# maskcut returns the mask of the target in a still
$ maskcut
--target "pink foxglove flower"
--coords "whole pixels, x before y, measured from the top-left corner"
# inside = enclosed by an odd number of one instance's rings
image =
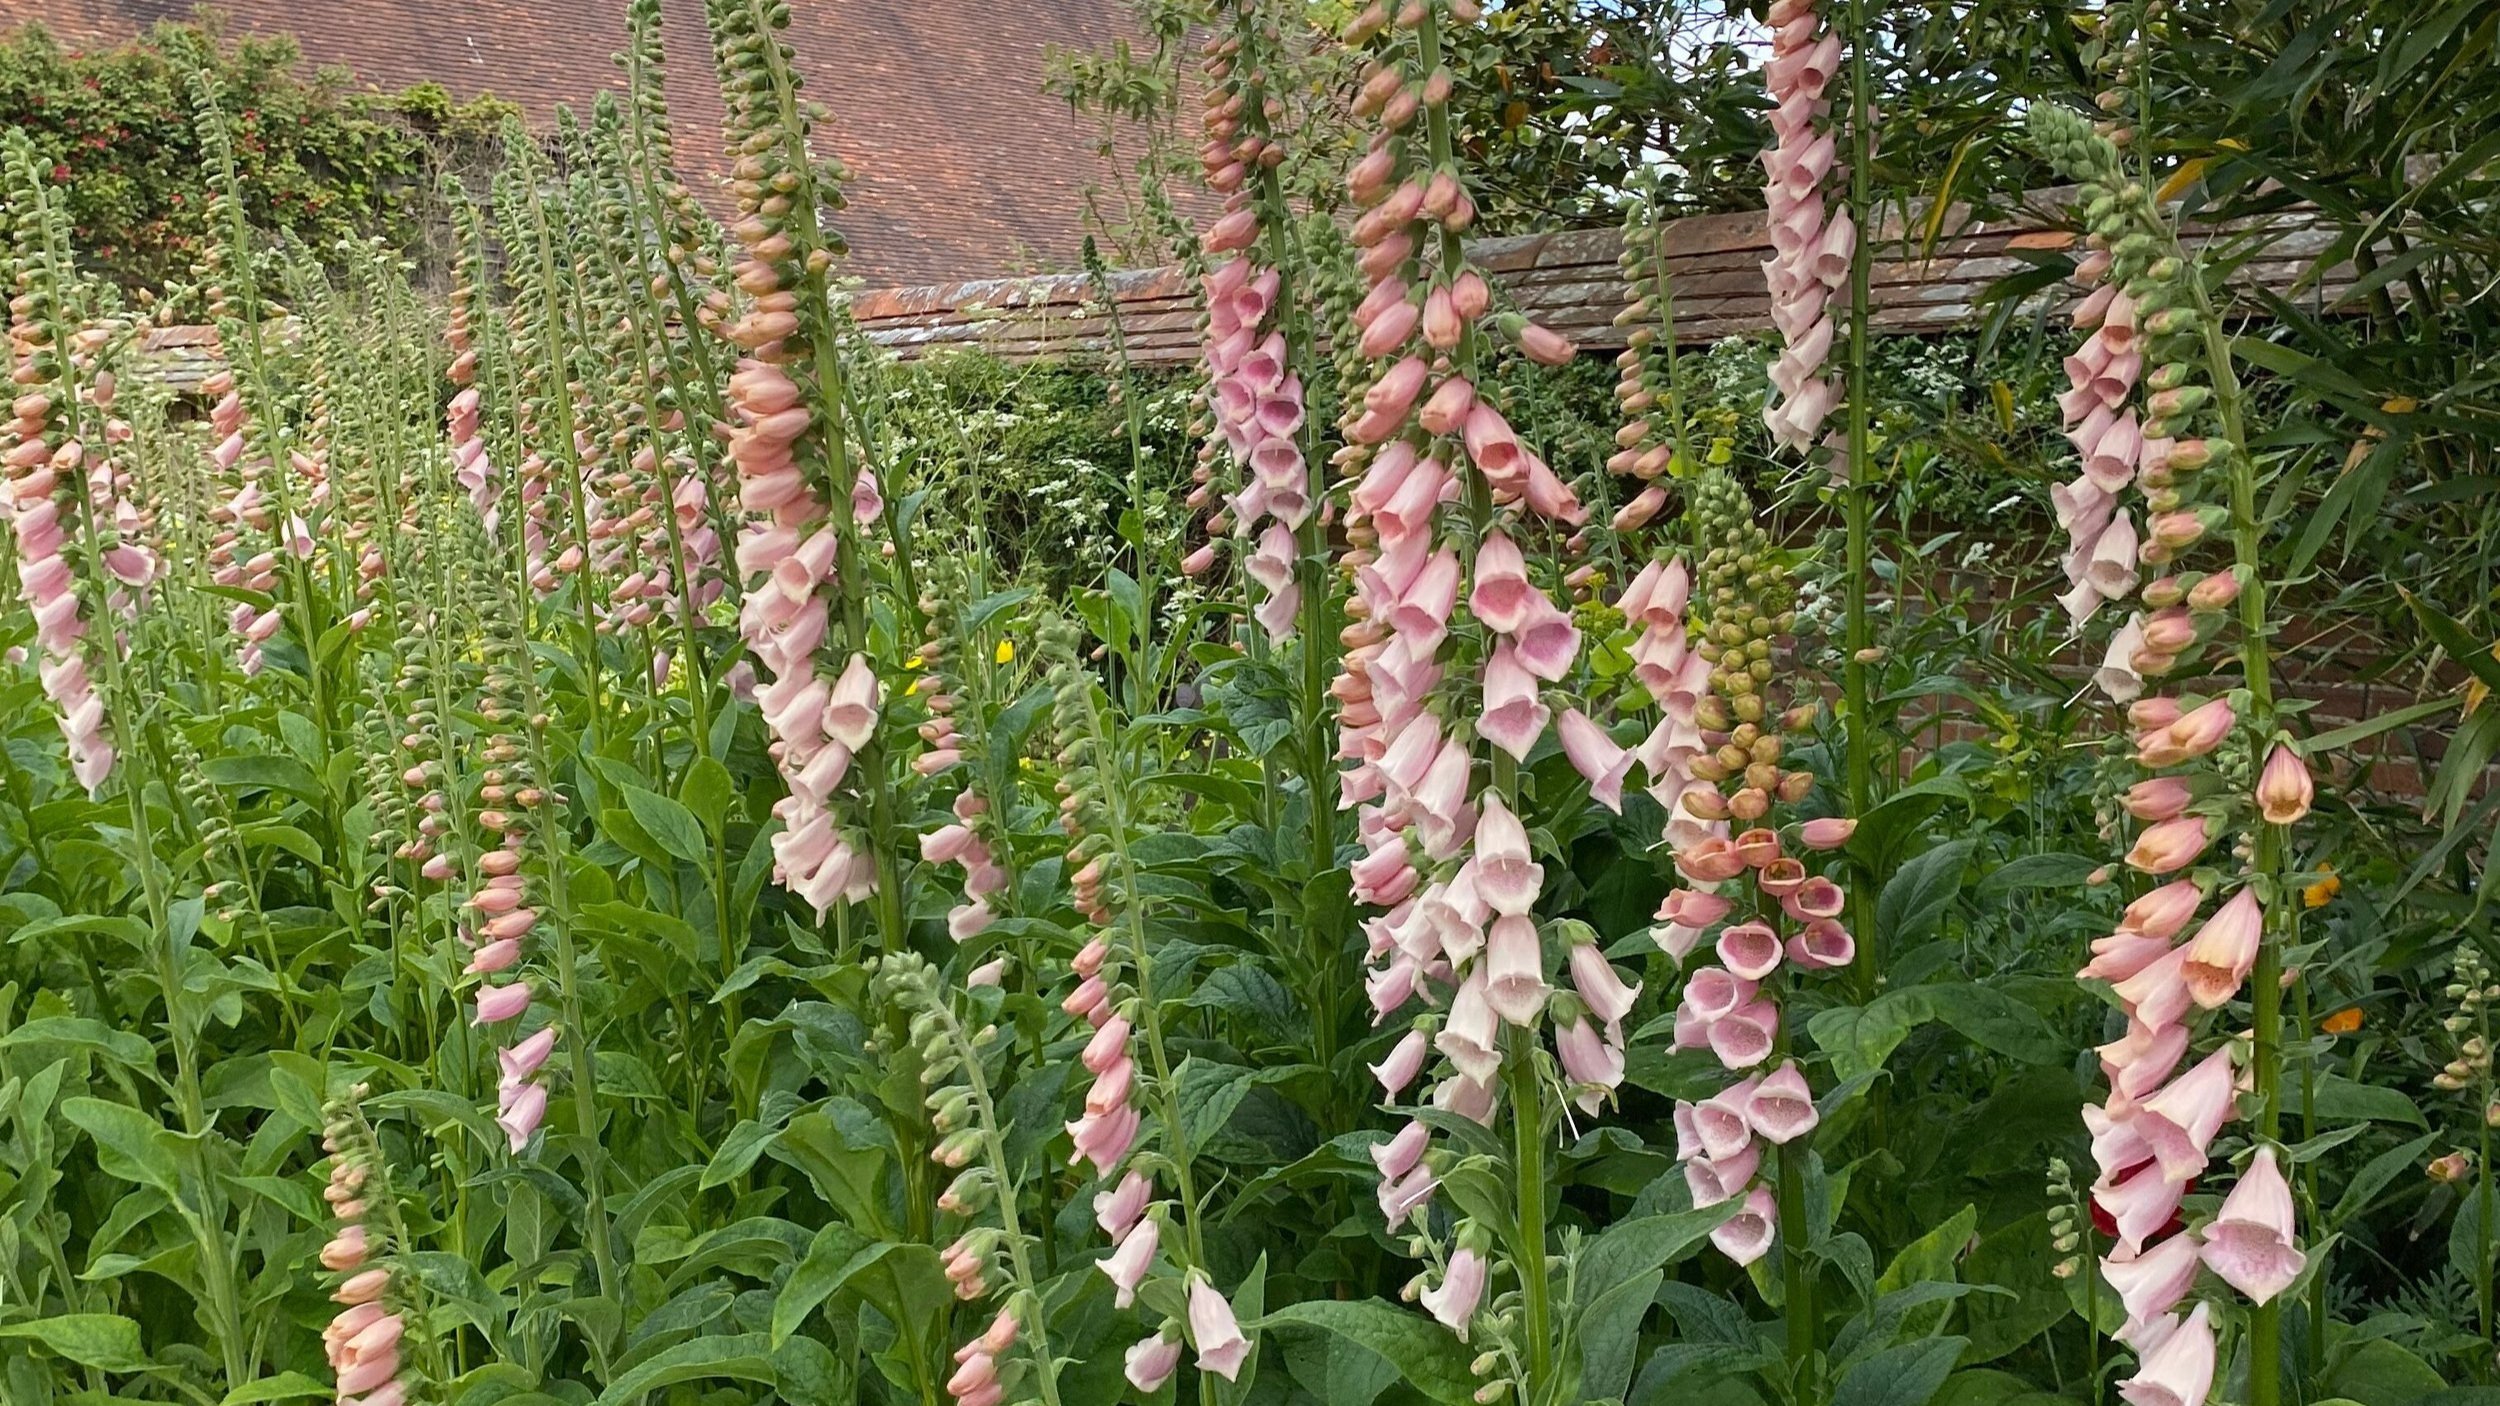
[[[2296,1243],[2292,1194],[2271,1147],[2261,1146],[2253,1155],[2250,1166],[2226,1198],[2215,1220],[2204,1229],[2203,1261],[2218,1276],[2259,1305],[2269,1302],[2299,1278],[2307,1259]]]
[[[1177,1338],[1163,1332],[1135,1343],[1126,1351],[1124,1376],[1141,1394],[1150,1394],[1156,1391],[1176,1373],[1184,1352],[1184,1344]]]
[[[2262,818],[2270,825],[2292,825],[2306,817],[2314,800],[2315,788],[2308,766],[2288,744],[2277,742],[2269,753],[2261,772],[2256,790],[2256,798]]]
[[[1483,1255],[1473,1247],[1462,1244],[1451,1256],[1440,1283],[1424,1289],[1419,1297],[1423,1306],[1437,1320],[1466,1341],[1468,1327],[1486,1286],[1488,1267]]]
[[[2162,1333],[2156,1345],[2138,1344],[2144,1349],[2136,1375],[2120,1385],[2119,1396],[2130,1406],[2202,1406],[2209,1398],[2215,1373],[2217,1348],[2207,1305],[2199,1303],[2183,1323]]]
[[[2255,964],[2264,931],[2264,919],[2255,888],[2247,885],[2202,925],[2188,944],[2180,973],[2197,1005],[2208,1010],[2222,1006],[2240,989]]]
[[[1187,1315],[1190,1335],[1196,1347],[1198,1366],[1229,1381],[1236,1380],[1253,1347],[1241,1331],[1229,1301],[1204,1276],[1192,1276],[1188,1286]]]

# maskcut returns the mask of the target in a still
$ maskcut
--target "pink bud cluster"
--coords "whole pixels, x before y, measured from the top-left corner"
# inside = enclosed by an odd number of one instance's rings
[[[1771,118],[1776,141],[1762,153],[1773,256],[1764,265],[1771,297],[1771,317],[1784,342],[1769,370],[1778,399],[1765,408],[1764,419],[1777,444],[1802,451],[1814,445],[1841,392],[1836,380],[1823,374],[1836,335],[1828,300],[1848,281],[1857,235],[1847,208],[1828,211],[1823,187],[1836,166],[1836,135],[1827,122],[1831,104],[1826,91],[1842,56],[1838,34],[1825,28],[1815,0],[1775,0],[1770,12],[1774,46],[1764,69],[1766,89],[1775,105]]]
[[[997,863],[989,843],[978,827],[989,806],[969,785],[958,794],[951,808],[957,820],[921,838],[921,858],[931,863],[960,865],[965,873],[965,901],[948,912],[948,932],[957,942],[965,941],[988,929],[996,916],[988,900],[1008,887],[1008,872]]]
[[[482,1026],[520,1019],[532,1005],[533,982],[514,973],[524,954],[524,941],[540,922],[522,869],[524,832],[500,811],[481,811],[480,824],[492,834],[503,821],[503,843],[480,854],[475,867],[484,880],[464,904],[472,920],[459,930],[465,943],[472,944],[465,973],[486,979],[476,998],[474,1023]],[[549,1094],[539,1074],[558,1038],[552,1024],[499,1050],[498,1125],[504,1129],[513,1153],[521,1152],[543,1121]]]
[[[2170,440],[2144,441],[2131,400],[2143,367],[2132,301],[2109,279],[2110,257],[2099,251],[2077,265],[2076,280],[2092,290],[2071,316],[2075,327],[2090,334],[2064,365],[2070,388],[2059,400],[2068,438],[2082,460],[2080,477],[2051,490],[2057,518],[2070,543],[2062,564],[2071,588],[2059,598],[2078,628],[2107,601],[2124,600],[2139,582],[2140,539],[2136,523],[2118,499],[2135,481],[2140,466],[2165,463],[2174,446]],[[2131,674],[2132,643],[2123,654],[2113,652],[2112,662]],[[2140,629],[2121,635],[2140,643]]]
[[[777,879],[822,914],[838,902],[856,902],[875,890],[875,860],[838,827],[830,804],[855,755],[875,734],[881,700],[880,682],[866,656],[854,654],[830,686],[818,672],[818,656],[840,596],[837,572],[842,530],[794,457],[793,445],[812,425],[815,415],[781,364],[779,339],[797,328],[784,293],[759,293],[728,335],[751,352],[729,379],[729,404],[737,421],[728,448],[740,476],[741,503],[750,516],[736,549],[737,567],[754,583],[741,608],[740,627],[750,650],[770,677],[756,696],[773,739],[770,750],[791,792],[774,806],[786,828],[773,840]],[[873,520],[883,509],[873,478],[862,469],[850,508],[858,521]],[[740,265],[742,286],[759,286],[777,275],[760,256]]]
[[[42,688],[60,711],[60,734],[70,745],[70,767],[81,785],[94,792],[113,769],[113,742],[105,729],[105,702],[88,676],[88,661],[80,647],[89,628],[78,612],[78,581],[67,554],[60,477],[77,474],[84,457],[77,439],[66,438],[57,446],[46,439],[54,397],[41,388],[42,329],[30,318],[17,314],[10,322],[10,341],[16,362],[11,375],[21,393],[10,404],[8,464],[8,515],[17,539],[17,593],[35,615],[35,642],[42,651]]]
[[[1227,512],[1209,520],[1256,542],[1243,567],[1266,594],[1254,615],[1272,640],[1293,634],[1301,600],[1297,532],[1313,510],[1309,473],[1299,441],[1305,414],[1303,388],[1283,332],[1279,270],[1261,264],[1256,249],[1265,219],[1283,216],[1260,205],[1254,172],[1281,164],[1285,150],[1264,134],[1266,113],[1251,131],[1246,107],[1258,97],[1252,75],[1236,71],[1242,40],[1230,34],[1210,41],[1207,54],[1210,85],[1205,98],[1205,143],[1200,153],[1207,183],[1224,197],[1224,214],[1202,235],[1203,250],[1222,261],[1203,280],[1207,311],[1204,358],[1210,381],[1208,395],[1223,444],[1244,476],[1242,489],[1227,496]],[[1202,460],[1190,502],[1194,509],[1208,501],[1209,465]],[[1212,555],[1200,555],[1190,563],[1204,568]]]
[[[373,1263],[382,1247],[370,1223],[368,1196],[387,1193],[375,1185],[366,1160],[344,1154],[336,1135],[325,1135],[324,1144],[335,1156],[323,1194],[340,1226],[318,1256],[325,1269],[345,1276],[331,1295],[342,1307],[323,1331],[324,1350],[335,1375],[338,1406],[406,1406],[410,1391],[403,1377],[400,1347],[407,1319],[391,1304],[395,1278],[390,1267]]]
[[[247,414],[231,368],[219,368],[202,385],[203,394],[214,397],[208,417],[214,442],[208,456],[219,475],[234,475],[235,491],[212,509],[213,532],[208,557],[213,583],[267,594],[275,591],[277,558],[274,548],[244,555],[252,541],[266,540],[274,525],[264,483],[269,461],[246,447]],[[228,623],[241,641],[237,658],[246,675],[255,675],[266,665],[261,645],[281,627],[277,606],[234,605]]]
[[[997,1406],[1004,1399],[1005,1385],[999,1377],[998,1363],[1018,1339],[1018,1323],[1011,1309],[1001,1309],[982,1333],[959,1347],[952,1356],[957,1366],[945,1387],[958,1406]]]
[[[446,437],[449,442],[454,481],[465,491],[473,508],[483,515],[489,533],[493,532],[496,520],[494,470],[481,429],[481,395],[477,383],[479,360],[473,324],[476,290],[465,264],[457,272],[444,336],[452,355],[447,375],[456,390],[446,410]]]

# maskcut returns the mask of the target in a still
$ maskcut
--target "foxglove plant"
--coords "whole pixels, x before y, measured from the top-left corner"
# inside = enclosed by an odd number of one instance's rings
[[[41,685],[55,707],[75,780],[91,793],[101,788],[118,756],[108,727],[106,703],[88,663],[92,610],[80,597],[78,559],[103,545],[86,537],[91,518],[79,386],[71,368],[73,349],[61,326],[67,292],[57,274],[64,262],[52,257],[57,233],[47,218],[36,155],[21,134],[13,134],[5,153],[18,248],[44,251],[19,263],[9,290],[9,370],[12,404],[0,458],[8,476],[7,513],[12,530],[20,595],[34,616]],[[99,642],[105,651],[114,648],[109,626]]]
[[[975,983],[963,998],[947,991],[940,973],[916,954],[906,950],[870,959],[872,996],[909,1012],[908,1033],[919,1049],[926,1104],[939,1139],[930,1157],[953,1176],[937,1203],[939,1211],[968,1223],[942,1255],[947,1279],[959,1300],[976,1303],[992,1295],[992,1275],[1003,1263],[1008,1279],[1004,1301],[982,1332],[955,1351],[956,1368],[945,1387],[958,1406],[995,1406],[1029,1380],[1043,1406],[1060,1406],[1060,1364],[1048,1341],[1046,1301],[1032,1263],[1033,1239],[1021,1226],[1018,1203],[1021,1192],[1006,1153],[1006,1128],[993,1093],[989,1064],[1011,1043],[993,1022],[968,1030],[955,1004],[960,999],[995,1015],[995,980]],[[1025,1352],[1010,1356],[1020,1342]]]
[[[1012,643],[1002,639],[991,647],[987,632],[967,616],[963,572],[949,558],[939,557],[928,563],[930,592],[920,603],[929,625],[918,656],[924,670],[912,689],[932,715],[919,729],[928,749],[915,762],[915,769],[932,776],[962,766],[964,783],[951,804],[952,822],[920,837],[920,855],[925,862],[960,866],[964,875],[964,902],[949,910],[946,928],[955,941],[966,942],[988,929],[1015,888],[1014,852],[1009,826],[1014,799],[1013,759],[995,756],[982,726],[996,697],[993,670],[1015,658]],[[973,733],[958,730],[958,715],[973,723]]]
[[[746,302],[721,334],[743,354],[726,387],[734,425],[729,444],[748,521],[737,543],[736,562],[751,584],[739,621],[751,650],[771,678],[757,694],[790,795],[775,807],[786,828],[774,842],[777,875],[819,913],[877,894],[882,941],[899,946],[905,920],[894,856],[869,838],[896,834],[879,724],[883,688],[869,654],[869,557],[862,529],[883,519],[883,495],[849,434],[842,351],[828,281],[840,238],[819,224],[818,211],[838,204],[847,174],[836,160],[814,158],[807,144],[813,108],[797,98],[789,51],[776,36],[788,13],[761,0],[722,0],[714,7],[739,217],[730,229],[744,256],[730,271]],[[866,807],[834,805],[855,761]],[[820,666],[820,654],[841,667],[829,682]]]
[[[341,1406],[403,1406],[422,1398],[426,1379],[443,1380],[439,1345],[427,1333],[418,1279],[401,1267],[400,1256],[413,1249],[380,1146],[359,1105],[366,1091],[361,1085],[328,1105],[321,1146],[331,1159],[322,1194],[338,1227],[318,1256],[323,1269],[340,1276],[329,1297],[340,1306],[321,1334]],[[411,1370],[420,1351],[431,1369],[423,1373]]]
[[[2218,1352],[2210,1303],[2180,1316],[2202,1267],[2248,1298],[2249,1400],[2267,1406],[2280,1399],[2279,1295],[2303,1273],[2292,1195],[2279,1166],[2282,994],[2288,979],[2280,915],[2291,909],[2289,829],[2308,812],[2314,784],[2276,718],[2257,488],[2228,341],[2200,270],[2146,187],[2123,169],[2118,146],[2075,113],[2044,103],[2029,114],[2033,144],[2082,185],[2077,206],[2104,289],[2099,350],[2078,354],[2093,377],[2130,382],[2141,365],[2144,416],[2131,428],[2116,420],[2092,448],[2117,489],[2136,493],[2147,523],[2138,558],[2164,574],[2144,584],[2096,679],[2127,711],[2133,744],[2113,767],[2129,778],[2118,805],[2141,826],[2125,864],[2159,884],[2134,901],[2080,975],[2108,984],[2128,1022],[2122,1038],[2100,1049],[2111,1096],[2085,1115],[2100,1173],[2092,1198],[2117,1243],[2101,1267],[2129,1311],[2118,1337],[2138,1353],[2138,1373],[2122,1391],[2134,1402],[2202,1403]],[[2254,1124],[2248,1161],[2216,1219],[2194,1228],[2176,1224],[2185,1192],[2206,1175],[2218,1132],[2240,1115],[2244,1083]],[[2174,675],[2235,632],[2238,680],[2197,695],[2147,695],[2147,681]],[[2202,1014],[2227,1010],[2245,987],[2251,1028],[2243,1059],[2240,1040]],[[2227,526],[2232,559],[2209,571],[2190,568],[2192,553]],[[2125,309],[2132,336],[2117,348],[2104,337],[2114,308]],[[2183,942],[2209,897],[2222,899]],[[2224,1035],[2200,1055],[2201,1036]],[[2232,854],[2229,871],[2207,855]]]
[[[315,601],[306,564],[315,540],[311,521],[327,501],[318,461],[286,454],[264,338],[265,311],[227,123],[216,82],[205,72],[194,75],[196,126],[213,175],[209,214],[215,228],[200,271],[211,317],[228,352],[228,365],[212,373],[202,392],[211,399],[212,460],[221,475],[232,475],[233,493],[219,514],[220,528],[211,558],[215,583],[254,592],[268,601],[235,604],[229,622],[238,640],[238,661],[248,677],[266,666],[262,646],[284,626],[278,594],[279,567],[284,564],[301,618],[297,623],[302,640],[313,641],[327,622],[312,618]],[[317,721],[329,718],[322,670],[311,667],[307,677]]]
[[[1514,315],[1490,320],[1491,288],[1460,247],[1475,214],[1452,148],[1445,34],[1480,17],[1472,0],[1364,9],[1347,28],[1348,41],[1372,50],[1355,111],[1380,123],[1347,183],[1360,214],[1351,231],[1370,290],[1354,311],[1358,344],[1377,368],[1371,386],[1346,410],[1349,567],[1355,581],[1341,678],[1341,805],[1356,807],[1364,855],[1353,867],[1353,896],[1383,912],[1368,920],[1371,1003],[1384,1020],[1420,998],[1446,1012],[1419,1016],[1375,1072],[1389,1100],[1401,1099],[1436,1053],[1443,1063],[1426,1097],[1437,1108],[1493,1127],[1509,1104],[1516,1222],[1500,1230],[1468,1220],[1444,1238],[1423,1213],[1444,1167],[1420,1118],[1375,1150],[1383,1215],[1435,1269],[1411,1288],[1436,1318],[1462,1337],[1483,1329],[1494,1341],[1476,1361],[1491,1393],[1517,1386],[1529,1400],[1549,1392],[1557,1354],[1546,1251],[1544,1159],[1555,1113],[1546,1088],[1557,1081],[1592,1108],[1621,1072],[1621,1017],[1633,993],[1579,932],[1557,925],[1578,992],[1555,994],[1535,906],[1544,881],[1524,818],[1519,769],[1556,716],[1541,687],[1570,677],[1581,639],[1519,543],[1586,517],[1572,489],[1523,443],[1475,378],[1489,321],[1535,361],[1568,361],[1569,342]],[[1575,707],[1561,716],[1563,750],[1601,803],[1616,808],[1629,756]],[[1537,1029],[1553,1017],[1563,1077],[1556,1081]],[[1477,738],[1493,743],[1488,784],[1477,780]],[[1517,1289],[1494,1297],[1491,1282],[1505,1266]],[[1480,673],[1480,693],[1458,682]]]
[[[1833,877],[1808,871],[1804,856],[1845,843],[1851,822],[1818,819],[1783,825],[1782,808],[1802,805],[1813,789],[1811,772],[1783,769],[1784,737],[1811,726],[1813,705],[1781,710],[1773,658],[1776,642],[1793,628],[1795,584],[1740,486],[1717,469],[1692,482],[1688,513],[1696,542],[1709,544],[1696,575],[1693,655],[1707,666],[1707,693],[1691,705],[1700,748],[1683,763],[1700,784],[1684,791],[1677,814],[1690,818],[1674,852],[1683,885],[1667,895],[1654,937],[1680,964],[1715,930],[1714,963],[1691,968],[1675,1018],[1675,1046],[1708,1051],[1737,1081],[1709,1099],[1676,1105],[1677,1154],[1696,1205],[1741,1204],[1710,1238],[1728,1258],[1749,1265],[1784,1240],[1792,1357],[1813,1331],[1810,1261],[1803,1244],[1802,1163],[1819,1110],[1791,1044],[1786,1004],[1801,979],[1850,965],[1856,942],[1842,922],[1846,895]]]
[[[1296,633],[1305,589],[1300,574],[1305,543],[1297,535],[1314,514],[1316,495],[1308,456],[1301,348],[1292,334],[1302,325],[1286,271],[1298,262],[1292,247],[1294,220],[1273,173],[1286,154],[1270,133],[1282,105],[1267,92],[1267,54],[1279,40],[1254,3],[1227,5],[1230,32],[1208,42],[1202,169],[1207,185],[1223,197],[1223,213],[1202,235],[1202,250],[1217,263],[1203,278],[1207,322],[1203,358],[1209,378],[1209,402],[1243,486],[1227,498],[1231,532],[1253,543],[1242,569],[1265,593],[1253,614],[1269,639],[1280,641]]]
[[[1082,1116],[1068,1125],[1072,1165],[1088,1163],[1104,1189],[1094,1197],[1095,1221],[1117,1248],[1095,1266],[1113,1283],[1117,1307],[1131,1307],[1161,1259],[1179,1280],[1186,1321],[1168,1320],[1129,1357],[1129,1376],[1141,1391],[1153,1391],[1177,1369],[1184,1330],[1202,1371],[1233,1382],[1254,1349],[1210,1275],[1195,1162],[1154,989],[1143,874],[1129,853],[1137,785],[1125,739],[1098,683],[1078,660],[1082,637],[1072,622],[1053,618],[1037,632],[1037,653],[1048,671],[1062,829],[1071,842],[1066,855],[1073,904],[1093,931],[1069,965],[1076,982],[1060,1009],[1093,1028],[1079,1061],[1090,1076]],[[1155,1194],[1157,1173],[1169,1172],[1177,1198],[1168,1206]]]
[[[1626,302],[1613,321],[1625,330],[1626,348],[1617,358],[1616,401],[1624,421],[1614,433],[1614,451],[1607,459],[1607,470],[1641,485],[1614,514],[1610,525],[1616,533],[1633,532],[1656,518],[1668,502],[1664,480],[1679,461],[1691,464],[1675,333],[1674,288],[1665,264],[1664,235],[1652,200],[1644,199],[1628,206],[1618,264],[1625,274]]]

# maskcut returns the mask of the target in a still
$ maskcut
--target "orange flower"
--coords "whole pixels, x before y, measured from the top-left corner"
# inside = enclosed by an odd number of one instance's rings
[[[2327,1033],[2337,1035],[2349,1034],[2359,1030],[2365,1021],[2360,1007],[2351,1007],[2332,1013],[2321,1022],[2321,1029]]]

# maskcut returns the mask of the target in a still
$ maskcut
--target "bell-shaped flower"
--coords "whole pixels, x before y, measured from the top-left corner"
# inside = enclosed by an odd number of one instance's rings
[[[1486,993],[1486,979],[1482,965],[1470,970],[1453,995],[1447,1022],[1434,1039],[1434,1046],[1465,1078],[1490,1080],[1501,1069],[1499,1018]]]
[[[2249,1167],[2226,1198],[2215,1220],[2204,1230],[2203,1261],[2219,1277],[2259,1305],[2266,1304],[2290,1286],[2305,1268],[2306,1257],[2296,1244],[2292,1193],[2270,1146],[2260,1146],[2254,1154]]]
[[[2170,1313],[2186,1296],[2200,1268],[2200,1242],[2193,1232],[2181,1232],[2134,1254],[2123,1250],[2102,1261],[2103,1275],[2120,1297],[2131,1325],[2145,1324]]]
[[[2183,1183],[2199,1175],[2207,1164],[2207,1150],[2214,1135],[2233,1114],[2237,1074],[2227,1045],[2217,1050],[2146,1101],[2135,1119],[2159,1162],[2165,1179]]]
[[[2120,1385],[2119,1396],[2129,1406],[2203,1406],[2210,1394],[2215,1373],[2217,1348],[2207,1305],[2199,1303],[2180,1326],[2163,1336],[2158,1346],[2144,1352],[2135,1375]]]
[[[1593,798],[1613,813],[1621,814],[1621,790],[1634,756],[1616,743],[1600,726],[1578,709],[1567,709],[1561,717],[1558,729],[1567,760],[1590,784]]]
[[[1820,1118],[1811,1090],[1793,1058],[1757,1084],[1745,1104],[1745,1117],[1756,1134],[1773,1143],[1783,1145],[1813,1130]]]
[[[2181,972],[2195,1003],[2206,1010],[2217,1009],[2237,993],[2254,966],[2263,937],[2264,918],[2254,885],[2244,887],[2200,927],[2188,944]]]
[[[2256,786],[2256,798],[2262,818],[2270,824],[2287,825],[2296,823],[2307,815],[2314,800],[2315,788],[2308,766],[2288,744],[2277,742],[2269,753]]]
[[[1484,1256],[1475,1248],[1463,1244],[1451,1255],[1440,1283],[1423,1289],[1419,1297],[1422,1306],[1439,1322],[1465,1340],[1468,1326],[1486,1287],[1488,1268]]]
[[[1740,1266],[1750,1265],[1768,1252],[1776,1235],[1777,1206],[1770,1188],[1756,1185],[1738,1212],[1712,1231],[1709,1236],[1715,1247]]]
[[[1144,1281],[1159,1246],[1160,1228],[1158,1220],[1148,1217],[1136,1221],[1118,1243],[1112,1255],[1096,1262],[1096,1268],[1105,1274],[1115,1286],[1115,1306],[1125,1308],[1133,1304],[1138,1286]]]
[[[1484,965],[1486,1000],[1502,1019],[1514,1025],[1531,1025],[1543,1009],[1551,990],[1544,973],[1542,945],[1533,919],[1523,915],[1507,914],[1495,919],[1488,933]]]
[[[1194,1340],[1200,1368],[1233,1382],[1253,1348],[1241,1331],[1229,1301],[1204,1276],[1192,1274],[1188,1287],[1187,1314],[1190,1336]]]

